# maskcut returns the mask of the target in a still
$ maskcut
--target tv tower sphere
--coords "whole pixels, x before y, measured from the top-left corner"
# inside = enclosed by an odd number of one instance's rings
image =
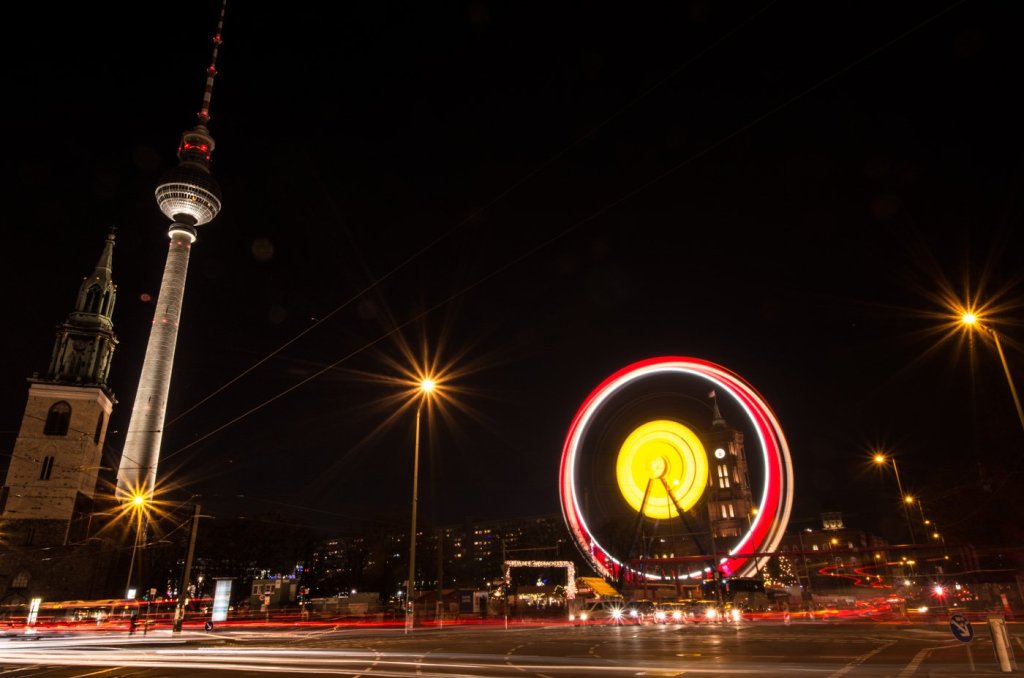
[[[179,152],[180,163],[163,176],[155,191],[155,197],[161,211],[174,222],[189,226],[199,226],[212,221],[221,209],[221,193],[219,185],[209,170],[210,157],[214,147],[214,141],[202,124],[184,134]]]

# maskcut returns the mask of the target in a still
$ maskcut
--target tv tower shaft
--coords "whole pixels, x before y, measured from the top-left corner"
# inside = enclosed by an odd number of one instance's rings
[[[213,37],[213,56],[206,72],[206,85],[197,124],[183,134],[178,151],[178,164],[163,177],[155,191],[155,197],[161,210],[172,222],[168,232],[170,243],[149,340],[119,468],[115,497],[121,501],[149,502],[154,494],[167,403],[191,247],[197,236],[197,227],[212,221],[222,208],[220,187],[210,171],[214,140],[208,129],[210,104],[226,4],[223,0],[216,33]]]

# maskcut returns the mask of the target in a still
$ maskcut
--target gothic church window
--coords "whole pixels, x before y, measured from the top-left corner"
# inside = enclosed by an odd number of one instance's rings
[[[89,313],[100,313],[100,305],[102,300],[101,291],[98,285],[93,285],[88,289],[85,307],[85,311]]]
[[[49,480],[51,477],[54,461],[54,456],[44,456],[40,472],[39,480]]]
[[[51,406],[46,419],[44,430],[44,435],[62,436],[67,435],[69,427],[71,411],[70,405],[66,401],[61,401]]]
[[[99,444],[103,426],[104,420],[104,413],[100,412],[97,423],[94,435],[94,444]]]

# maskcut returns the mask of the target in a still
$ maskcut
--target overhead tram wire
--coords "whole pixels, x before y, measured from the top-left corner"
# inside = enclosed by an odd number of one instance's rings
[[[185,445],[169,455],[164,456],[163,461],[172,458],[236,423],[372,347],[403,329],[419,321],[436,310],[463,296],[566,236],[657,184],[684,167],[701,158],[762,122],[880,53],[966,2],[968,0],[957,0],[884,43],[761,114],[659,174],[611,201],[515,258],[388,331],[282,391]]]
[[[440,243],[474,221],[489,209],[514,192],[534,179],[574,149],[592,138],[602,129],[614,121],[714,49],[732,37],[779,1],[771,0],[769,2],[688,59],[679,64],[666,75],[632,99],[626,104],[539,164],[483,205],[470,211],[468,215],[349,298],[305,329],[260,359],[231,379],[165,423],[164,429],[170,426],[237,382],[338,313],[347,308]]]

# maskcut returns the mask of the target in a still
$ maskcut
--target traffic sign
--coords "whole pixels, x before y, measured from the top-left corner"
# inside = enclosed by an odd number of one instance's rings
[[[968,643],[974,638],[974,630],[969,620],[963,614],[955,614],[950,617],[949,623],[951,630],[955,638],[961,642]]]

